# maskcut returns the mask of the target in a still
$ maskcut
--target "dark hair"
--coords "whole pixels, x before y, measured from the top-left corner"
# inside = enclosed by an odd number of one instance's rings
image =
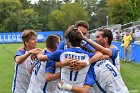
[[[103,36],[102,34],[103,37],[108,37],[108,42],[110,46],[113,39],[113,35],[111,31],[112,30],[106,29],[100,29],[99,31],[103,32]]]
[[[69,27],[69,28],[65,33],[65,37],[68,41],[69,39],[69,43],[70,42],[72,46],[76,47],[80,47],[81,45],[81,41],[83,40],[81,34],[78,30],[78,28],[76,28],[73,26]]]
[[[70,26],[65,32],[65,38],[68,39],[72,46],[76,47],[80,47],[84,50],[86,51],[90,51],[91,52],[86,46],[81,45],[81,41],[83,40],[81,34],[78,30],[78,28],[74,25]]]
[[[53,34],[59,37],[61,42],[62,39],[61,36],[58,34]]]
[[[82,20],[80,20],[76,22],[75,25],[77,27],[81,26],[87,29],[88,30],[89,29],[89,25],[86,21]]]
[[[65,36],[66,39],[70,31],[74,30],[72,29],[76,29],[78,28],[74,25],[69,26],[71,27],[68,27],[68,28],[65,32],[64,34]]]
[[[55,35],[51,35],[47,37],[49,38],[46,39],[46,47],[52,49],[56,48],[57,47],[53,45],[56,44],[60,43],[59,42],[59,37]]]

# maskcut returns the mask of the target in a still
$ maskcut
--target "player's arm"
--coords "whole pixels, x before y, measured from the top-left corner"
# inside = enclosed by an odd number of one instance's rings
[[[56,68],[54,63],[53,62],[55,61],[48,61],[46,64],[45,73],[46,73],[45,77],[47,82],[49,82],[60,78],[60,73],[58,72],[59,73],[55,73]],[[59,61],[59,63],[60,63],[60,62]]]
[[[73,64],[77,62],[79,60],[74,59],[70,59],[68,58],[63,61],[61,62],[56,62],[55,65],[56,68],[61,68],[65,66],[71,66],[71,64]]]
[[[112,51],[109,49],[102,46],[97,43],[92,41],[84,36],[81,31],[80,32],[82,36],[84,41],[85,41],[89,44],[96,50],[102,52],[102,53],[107,55],[110,56],[112,55]]]
[[[102,59],[103,58],[103,54],[100,52],[96,51],[94,55],[87,61],[83,62],[85,61],[77,61],[79,60],[76,61],[72,64],[70,64],[70,69],[72,69],[78,71],[82,69],[90,64]]]
[[[88,92],[91,86],[87,85],[82,86],[84,87],[72,86],[72,90],[70,91],[73,91],[75,93],[90,93]]]
[[[88,93],[89,90],[91,86],[89,85],[83,85],[83,87],[75,86],[74,84],[73,86],[68,84],[63,84],[65,83],[62,82],[58,83],[58,88],[62,90],[71,91],[75,93]]]
[[[48,61],[49,60],[47,55],[45,55],[41,53],[42,54],[38,54],[37,57],[37,59],[41,61]]]
[[[97,51],[96,51],[94,55],[89,59],[89,62],[92,63],[102,59],[103,55],[101,52]]]
[[[112,51],[109,49],[102,46],[95,42],[93,42],[90,40],[86,38],[83,39],[88,43],[93,47],[94,47],[95,50],[102,52],[102,53],[107,55],[110,56],[112,55]]]
[[[60,78],[60,73],[54,73],[56,74],[51,73],[47,72],[49,73],[46,73],[46,81],[49,82]]]
[[[108,59],[110,58],[110,56],[103,54],[101,59],[99,60]],[[94,50],[93,52],[95,53],[99,51]]]
[[[36,54],[41,51],[40,50],[39,48],[34,48],[36,49],[33,49],[29,51],[22,55],[18,56],[15,57],[15,60],[17,64],[21,64],[32,54]]]

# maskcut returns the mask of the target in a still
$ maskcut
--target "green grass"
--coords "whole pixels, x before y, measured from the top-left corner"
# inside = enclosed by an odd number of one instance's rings
[[[133,92],[137,93],[140,93],[140,64],[132,63],[123,63],[122,61],[121,66],[121,74],[125,83],[128,88],[130,92],[131,93],[135,93]]]
[[[0,64],[1,62],[0,67],[0,93],[11,93],[12,84],[13,80],[14,72],[14,58],[13,58],[15,54],[15,52],[20,46],[24,46],[21,44],[0,44]],[[140,93],[140,64],[130,63],[121,63],[121,74],[126,85],[130,91],[130,93]],[[38,44],[40,48],[45,48],[45,44],[44,43],[40,43]]]
[[[21,46],[23,46],[23,44],[19,43],[21,44],[0,44],[0,54],[1,52],[0,57],[0,93],[11,93],[12,85],[14,74],[14,56],[17,49]],[[40,45],[37,47],[41,48],[45,48],[45,43],[41,43],[37,44]]]

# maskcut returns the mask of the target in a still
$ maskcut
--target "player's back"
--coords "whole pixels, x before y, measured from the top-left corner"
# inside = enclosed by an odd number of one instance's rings
[[[65,83],[66,84],[81,86],[83,86],[85,78],[89,68],[89,66],[86,67],[78,71],[72,71],[67,65],[65,68],[64,66],[61,70],[61,81]],[[87,62],[90,57],[89,56],[86,52],[81,50],[80,48],[78,51],[78,48],[74,48],[74,50],[72,49],[73,50],[69,49],[65,51],[65,52],[61,54],[60,59],[60,61],[64,61],[64,59],[68,58],[72,59],[76,59],[84,62]],[[60,90],[59,93],[66,93],[69,91],[66,91]]]
[[[129,93],[127,88],[123,81],[121,76],[119,72],[113,64],[109,62],[111,61],[108,60],[102,60],[98,62],[94,65],[94,73],[96,77],[95,76],[96,83],[93,87],[95,92],[98,93],[103,93],[104,90],[105,92],[106,93]]]

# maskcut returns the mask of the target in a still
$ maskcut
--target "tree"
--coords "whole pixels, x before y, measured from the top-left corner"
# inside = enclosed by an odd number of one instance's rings
[[[52,12],[51,13],[49,16],[49,29],[54,30],[66,30],[68,26],[69,26],[73,24],[75,24],[75,22],[79,20],[83,20],[87,21],[88,19],[88,14],[80,4],[76,3],[70,3],[66,4],[62,4],[64,5],[60,6],[60,9],[58,9]]]
[[[80,3],[88,13],[88,16],[89,16],[88,22],[90,26],[90,29],[93,29],[93,27],[95,27],[94,23],[95,23],[95,18],[92,18],[97,15],[94,15],[96,13],[96,9],[97,9],[97,2],[98,0],[75,0],[75,2],[77,2]],[[94,15],[94,16],[93,15]]]
[[[27,0],[18,0],[20,1],[22,5],[22,9],[26,9],[30,8],[31,4],[31,1]]]
[[[58,0],[38,0],[40,1],[36,4],[33,4],[32,6],[37,13],[38,13],[39,17],[39,22],[42,23],[42,28],[41,26],[42,30],[49,30],[48,25],[48,15],[54,10],[58,9],[61,4],[62,3]]]
[[[97,15],[93,15],[93,20],[92,18],[93,22],[93,24],[92,22],[93,26],[92,24],[93,28],[97,28],[103,26],[107,25],[106,24],[106,20],[107,22],[106,18],[108,11],[106,7],[101,7],[97,9],[96,14]]]
[[[13,29],[14,28],[15,28],[16,24],[15,23],[16,18],[15,20],[13,20],[14,18],[13,17],[14,13],[16,13],[21,7],[21,2],[20,4],[19,0],[0,0],[0,31],[3,32],[7,31],[10,30],[8,31],[15,30],[15,29]],[[12,24],[13,25],[13,28],[11,26],[12,25],[9,25],[9,28],[8,25],[9,24]],[[11,20],[12,20],[14,21],[10,21]]]
[[[107,0],[107,4],[109,8],[109,13],[110,19],[113,24],[120,24],[120,23],[122,24],[127,23],[129,22],[138,20],[140,9],[139,11],[140,5],[140,0]]]
[[[30,29],[39,30],[43,29],[42,28],[41,29],[42,25],[43,24],[39,23],[39,15],[32,9],[24,9],[26,10],[22,10],[18,12],[18,18],[17,16],[18,22],[18,31],[22,31],[26,29]]]

